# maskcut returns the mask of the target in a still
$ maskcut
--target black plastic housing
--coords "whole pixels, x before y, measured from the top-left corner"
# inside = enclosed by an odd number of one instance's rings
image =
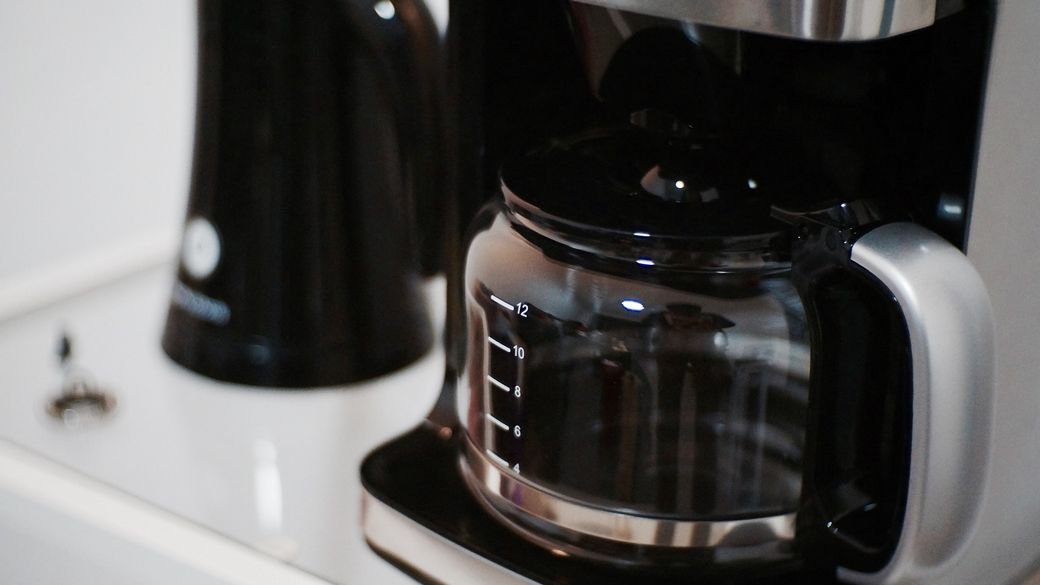
[[[871,572],[883,568],[897,547],[905,511],[911,453],[910,443],[914,393],[908,329],[900,308],[886,287],[850,259],[855,240],[881,223],[880,216],[868,202],[852,202],[806,213],[778,212],[794,229],[792,278],[804,305],[809,329],[812,369],[810,379],[805,455],[797,537],[802,554],[811,565]]]
[[[213,226],[219,240],[219,260],[210,274],[193,273],[180,264],[162,346],[175,361],[201,374],[221,380],[258,386],[305,387],[336,385],[377,376],[406,365],[426,352],[433,341],[418,269],[414,215],[421,188],[438,190],[432,131],[426,126],[434,119],[427,59],[436,54],[436,32],[421,2],[399,0],[393,13],[378,14],[367,2],[319,0],[298,3],[279,0],[246,3],[205,0],[198,5],[200,38],[197,131],[188,221],[199,218]]]

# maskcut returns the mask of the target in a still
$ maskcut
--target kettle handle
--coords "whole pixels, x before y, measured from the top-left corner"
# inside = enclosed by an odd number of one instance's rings
[[[903,315],[908,335],[912,373],[912,420],[905,514],[895,551],[883,568],[873,573],[839,568],[841,578],[850,582],[875,584],[935,582],[964,549],[971,538],[979,513],[987,474],[994,379],[994,328],[991,304],[984,282],[966,256],[949,242],[914,223],[900,222],[882,225],[860,236],[851,247],[851,264],[865,270],[889,290]]]

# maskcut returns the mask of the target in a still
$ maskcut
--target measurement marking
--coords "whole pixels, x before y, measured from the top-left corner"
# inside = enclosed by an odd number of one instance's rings
[[[495,379],[489,375],[487,378],[491,383],[499,388],[504,391],[509,392],[512,390],[508,386]]]
[[[498,348],[506,352],[512,353],[512,348],[504,344],[489,336],[488,341]]]
[[[485,416],[498,427],[505,431],[509,431],[510,427],[506,424],[495,417],[489,413]]]
[[[491,300],[498,304],[509,311],[513,311],[514,309],[513,305],[499,298],[493,294],[490,295]]]
[[[508,462],[487,448],[485,451],[487,455],[502,466],[508,468],[509,466]]]

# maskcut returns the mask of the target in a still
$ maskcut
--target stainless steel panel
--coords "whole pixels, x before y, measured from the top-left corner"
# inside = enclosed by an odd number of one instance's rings
[[[985,500],[978,531],[966,556],[943,583],[962,585],[1021,583],[1024,574],[1040,566],[1040,357],[1040,149],[1040,33],[1040,3],[1035,0],[1001,0],[996,3],[996,22],[986,92],[967,252],[985,281],[994,306],[996,326],[996,386],[994,394],[995,422]]]
[[[933,24],[937,16],[937,0],[579,0],[585,3],[680,20],[753,32],[811,40],[834,41],[854,41],[884,38],[923,28]],[[949,9],[949,3],[944,3],[944,12]]]

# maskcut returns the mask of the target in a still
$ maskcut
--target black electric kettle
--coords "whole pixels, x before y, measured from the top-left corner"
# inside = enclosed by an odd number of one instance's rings
[[[199,3],[200,62],[197,131],[191,194],[178,273],[162,343],[166,352],[181,365],[216,379],[261,386],[308,387],[347,383],[383,374],[410,363],[430,348],[432,335],[420,284],[418,249],[437,249],[429,241],[417,242],[416,209],[427,206],[440,187],[435,144],[438,120],[436,79],[437,32],[421,1],[275,0],[245,3],[206,0]]]

